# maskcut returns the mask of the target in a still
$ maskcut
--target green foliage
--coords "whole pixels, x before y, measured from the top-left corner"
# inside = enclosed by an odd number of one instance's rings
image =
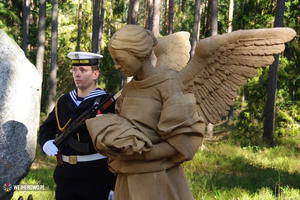
[[[186,31],[190,33],[192,33],[193,29],[194,10],[194,1],[190,0],[187,0],[187,5],[185,6],[180,7],[181,5],[179,4],[175,4],[174,7],[174,18],[173,33],[180,31]],[[184,10],[180,9],[180,8],[184,7]]]
[[[299,0],[286,0],[285,7],[284,23],[285,23],[287,27],[290,27],[297,31],[299,31],[300,25],[300,20],[298,16],[300,15],[300,4]]]
[[[218,1],[218,32],[219,34],[226,33],[228,28],[228,22],[229,6],[229,2],[228,0],[224,0],[222,1]]]
[[[123,18],[126,13],[125,11],[124,13],[125,9],[125,0],[115,0],[114,3],[115,6],[113,8],[113,15],[117,18]]]
[[[241,0],[236,2],[236,8],[238,8],[234,10],[234,17],[233,24],[234,30],[243,29],[264,28],[268,28],[273,27],[273,23],[275,18],[275,7],[274,2],[268,0],[254,1],[249,0],[245,1]]]
[[[290,112],[290,108],[292,107],[297,111],[297,101],[299,98],[299,69],[296,67],[299,59],[299,51],[298,38],[288,44],[284,54],[286,57],[280,59],[278,79],[278,87],[276,103],[277,108],[276,113],[275,131],[277,135],[281,137],[288,136],[290,132],[294,133],[298,133],[298,128],[299,118]],[[262,130],[263,117],[265,100],[266,100],[267,77],[267,73],[260,74],[252,80],[242,89],[240,94],[245,96],[247,103],[240,116],[237,125],[240,129],[246,132],[251,131],[253,135],[254,133],[260,134]],[[276,4],[266,0],[261,1],[243,1],[237,2],[234,14],[234,29],[241,29],[268,27],[272,27],[275,14]],[[296,16],[295,21],[292,16],[298,15],[299,7],[298,1],[289,0],[291,1],[286,1],[286,9],[284,23],[288,26],[298,29],[299,21]],[[257,78],[261,81],[256,82]],[[292,113],[298,113],[298,111],[294,112]]]
[[[120,80],[121,75],[120,71],[115,69],[114,67],[114,63],[108,51],[108,49],[109,48],[105,47],[103,53],[103,57],[101,60],[100,66],[100,70],[101,74],[100,73],[101,88],[109,92],[110,93],[116,93],[118,90],[119,92]]]
[[[0,16],[4,16],[3,17],[1,20],[3,22],[5,20],[2,20],[4,17],[10,18],[10,19],[15,21],[16,23],[20,24],[21,22],[20,18],[12,11],[7,8],[7,4],[0,2]]]
[[[226,137],[229,142],[216,145],[211,144],[207,145],[210,151],[199,151],[193,160],[185,163],[184,165],[192,191],[196,200],[203,199],[299,199],[300,195],[299,187],[299,166],[298,157],[300,145],[300,67],[300,36],[300,5],[299,0],[286,0],[284,26],[292,28],[298,32],[294,40],[286,44],[286,48],[283,55],[280,59],[276,105],[275,132],[277,146],[271,148],[262,142],[262,136],[267,88],[268,68],[258,70],[258,76],[248,80],[248,84],[239,90],[235,106],[236,120],[229,127],[234,127],[232,133]],[[75,51],[77,40],[78,10],[78,1],[70,0],[59,1],[58,69],[57,74],[57,97],[75,88],[69,69],[72,63],[66,56],[68,52]],[[104,28],[101,47],[101,54],[105,56],[100,63],[101,75],[99,79],[99,86],[112,94],[119,90],[121,74],[114,68],[114,64],[107,50],[107,43],[114,32],[126,23],[129,0],[106,0]],[[233,30],[273,27],[276,5],[276,1],[262,0],[236,0],[235,4]],[[22,40],[22,0],[0,0],[0,27],[21,46]],[[42,163],[42,167],[31,171],[24,181],[32,183],[41,183],[49,186],[49,195],[41,194],[41,199],[53,199],[54,187],[51,176],[55,160],[44,157],[37,152],[38,162]],[[173,32],[186,31],[192,33],[194,13],[194,0],[175,1]],[[92,31],[92,1],[83,0],[83,9],[80,47],[82,51],[91,51]],[[52,2],[47,0],[45,54],[43,84],[43,99],[47,98],[51,53],[50,53]],[[30,12],[32,19],[29,29],[29,35],[28,42],[31,46],[28,50],[28,59],[35,64],[38,23],[38,0],[33,0]],[[220,34],[226,32],[228,17],[228,0],[219,0],[218,29]],[[207,19],[209,12],[207,5],[207,1],[203,1],[201,21],[200,38],[204,38],[206,34]],[[145,13],[139,13],[138,25],[144,26]],[[140,2],[140,12],[145,12],[146,2]],[[164,36],[167,31],[161,30],[160,35]]]
[[[300,115],[299,117],[300,109],[298,100],[299,92],[299,75],[297,67],[295,67],[295,62],[285,57],[280,59],[278,78],[278,86],[276,102],[275,135],[280,138],[283,137],[296,137],[300,135],[299,123]],[[234,132],[233,136],[241,145],[254,144],[260,144],[263,129],[265,106],[267,90],[268,68],[264,69],[259,69],[257,76],[249,80],[247,85],[241,89],[239,94],[245,96],[246,102],[243,107],[240,107],[242,110],[236,123],[237,128]],[[236,101],[240,101],[239,97]],[[237,106],[236,109],[240,109]]]
[[[0,29],[2,29],[12,38],[19,43],[20,41],[20,37],[22,36],[22,32],[19,30],[22,30],[22,19],[20,15],[22,8],[22,1],[12,1],[14,2],[14,6],[12,6],[12,2],[9,2],[5,0],[0,0]]]
[[[276,111],[275,134],[279,137],[297,137],[299,133],[299,121],[300,77],[300,49],[299,45],[300,37],[296,36],[294,40],[286,44],[286,49],[280,61],[278,77],[278,86],[276,104]],[[257,76],[249,80],[247,85],[241,88],[234,108],[240,112],[235,123],[237,127],[233,138],[240,138],[239,143],[250,144],[253,138],[258,143],[263,130],[266,96],[267,90],[268,68],[259,71]],[[73,89],[74,85],[69,69],[71,65],[70,60],[66,57],[67,53],[76,50],[77,41],[78,15],[79,1],[69,0],[59,1],[58,51],[57,90],[57,97]],[[121,75],[118,71],[114,69],[114,64],[107,50],[107,43],[114,32],[126,23],[129,0],[112,0],[105,3],[104,30],[102,38],[101,53],[104,57],[100,63],[101,74],[98,82],[99,86],[109,92],[114,93],[119,90]],[[273,27],[277,1],[261,0],[257,1],[247,0],[236,0],[234,8],[233,30]],[[9,1],[0,0],[0,28],[4,30],[21,46],[22,40],[22,0],[16,0]],[[173,32],[189,31],[192,35],[195,5],[194,0],[174,1],[174,15]],[[45,53],[42,95],[42,111],[45,112],[45,106],[47,102],[50,63],[51,59],[51,27],[52,1],[47,0]],[[80,49],[84,51],[91,51],[92,43],[92,1],[83,0],[82,11]],[[31,19],[28,42],[30,46],[27,56],[34,65],[36,61],[36,51],[38,26],[39,0],[33,0],[31,4],[30,15]],[[299,0],[286,0],[285,10],[284,25],[295,29],[299,36],[300,18],[299,20],[300,11]],[[228,19],[228,0],[218,0],[218,30],[219,34],[226,32]],[[207,1],[203,1],[200,32],[200,39],[206,36],[207,19],[209,15],[209,9],[207,5]],[[147,2],[141,1],[139,11],[138,24],[144,27]],[[162,1],[161,28],[166,21],[162,21],[165,11],[165,2]],[[160,36],[164,36],[166,32],[166,27],[160,29]],[[245,96],[245,101],[241,101],[241,96]]]
[[[238,94],[241,96],[244,96],[245,102],[243,102],[242,98],[237,98],[236,102],[235,110],[241,109],[238,119],[236,123],[236,128],[233,132],[233,136],[239,144],[246,146],[253,142],[254,144],[259,143],[262,135],[265,105],[267,89],[267,82],[268,68],[265,69],[258,69],[258,75],[252,79],[248,79],[248,84],[241,88]]]
[[[254,114],[249,110],[243,110],[239,116],[238,121],[232,135],[232,139],[234,139],[236,143],[242,146],[253,145],[257,145],[260,143],[262,134],[263,127],[263,123],[252,116],[250,116]]]

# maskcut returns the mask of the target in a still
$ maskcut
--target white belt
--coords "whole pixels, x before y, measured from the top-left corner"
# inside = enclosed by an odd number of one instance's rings
[[[62,160],[65,162],[67,162],[71,164],[76,164],[78,162],[86,162],[91,161],[98,160],[106,158],[106,157],[98,153],[94,153],[96,154],[84,155],[69,155],[71,156],[62,155]]]

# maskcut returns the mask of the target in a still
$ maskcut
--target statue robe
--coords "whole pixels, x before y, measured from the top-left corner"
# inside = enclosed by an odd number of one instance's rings
[[[118,174],[114,197],[114,200],[151,200],[155,199],[172,200],[186,200],[193,199],[184,171],[181,165],[184,161],[191,160],[202,143],[203,139],[205,125],[202,118],[198,114],[195,102],[194,96],[190,94],[183,94],[181,90],[180,83],[176,74],[170,71],[170,73],[159,74],[141,81],[137,81],[133,78],[130,82],[126,84],[119,99],[116,104],[116,114],[106,114],[102,116],[90,119],[86,121],[87,126],[96,150],[103,155],[109,157],[109,166],[111,171]]]

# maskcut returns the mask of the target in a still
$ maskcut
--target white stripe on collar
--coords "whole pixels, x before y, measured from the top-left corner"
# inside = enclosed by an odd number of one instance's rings
[[[85,97],[83,101],[88,100],[88,99],[103,95],[107,95],[105,94],[107,93],[99,88],[96,88],[95,90],[88,94],[88,96],[86,98]],[[75,90],[69,92],[69,94],[73,102],[77,105],[77,89],[73,89]]]

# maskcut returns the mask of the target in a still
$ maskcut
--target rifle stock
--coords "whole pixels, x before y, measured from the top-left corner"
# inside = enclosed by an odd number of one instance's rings
[[[57,161],[57,165],[60,166],[63,164],[62,155],[60,150],[58,150],[58,152],[56,156]]]
[[[60,149],[63,144],[74,134],[79,127],[85,123],[85,120],[95,116],[97,113],[99,109],[101,113],[108,108],[118,99],[121,94],[121,89],[117,94],[113,95],[111,95],[104,101],[100,104],[96,102],[95,103],[90,109],[86,111],[75,120],[72,121],[65,131],[60,134],[55,140],[54,143],[57,147],[59,149]],[[58,154],[56,155],[57,159],[57,163],[59,166],[63,164],[61,152],[58,149]]]

